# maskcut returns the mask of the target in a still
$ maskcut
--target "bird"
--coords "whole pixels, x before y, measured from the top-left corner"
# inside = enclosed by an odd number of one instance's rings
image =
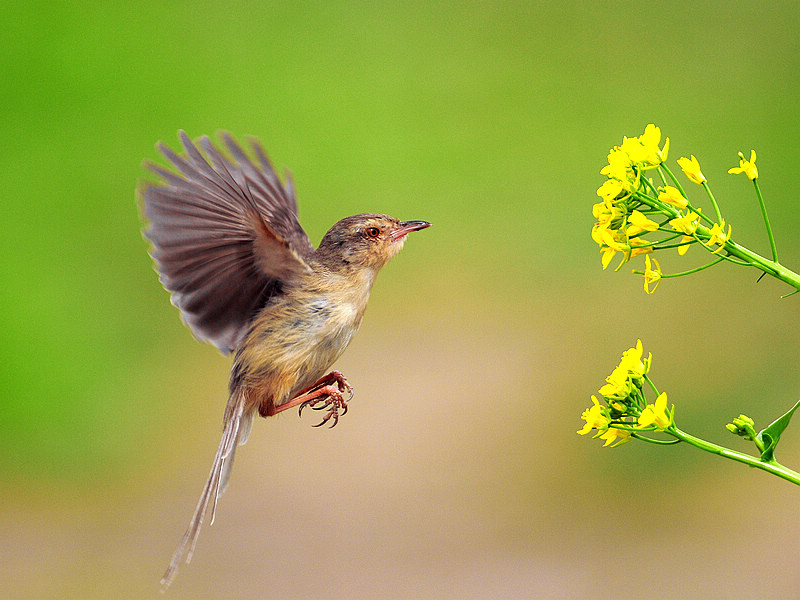
[[[255,416],[270,417],[293,407],[327,410],[320,424],[334,427],[346,412],[354,390],[341,372],[329,369],[347,347],[361,323],[375,278],[380,270],[402,249],[408,234],[431,226],[423,220],[401,221],[385,214],[365,213],[343,218],[333,225],[315,249],[300,224],[291,173],[282,184],[259,141],[250,138],[252,158],[227,131],[220,134],[228,153],[224,153],[205,135],[194,143],[182,129],[179,134],[185,154],[178,154],[161,142],[156,146],[177,171],[149,162],[145,163],[161,180],[143,182],[138,191],[147,225],[144,231],[161,284],[171,295],[171,300],[196,338],[213,344],[224,354],[233,354],[221,440],[195,511],[161,581],[163,592],[172,582],[180,565],[191,560],[203,522],[209,512],[213,524],[219,497],[228,485],[237,446],[247,442]]]

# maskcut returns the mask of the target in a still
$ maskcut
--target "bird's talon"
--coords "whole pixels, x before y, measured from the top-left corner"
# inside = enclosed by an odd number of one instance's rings
[[[337,412],[335,412],[336,408],[331,408],[329,412],[323,419],[320,423],[312,426],[313,427],[320,427],[326,424],[329,420],[334,419],[329,428],[333,428],[338,422],[339,416]]]
[[[324,416],[322,421],[312,427],[319,427],[329,422],[331,428],[338,424],[339,417],[347,413],[349,399],[345,400],[340,391],[331,385],[332,388],[316,397],[308,399],[300,404],[299,409],[299,415],[302,416],[302,410],[307,406],[316,411],[328,409],[328,413]]]

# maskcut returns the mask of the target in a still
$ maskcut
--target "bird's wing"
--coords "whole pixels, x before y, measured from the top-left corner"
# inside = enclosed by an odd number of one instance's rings
[[[259,308],[297,274],[309,270],[306,259],[315,251],[298,220],[296,201],[291,183],[283,186],[257,141],[251,141],[259,164],[253,162],[229,134],[222,134],[233,161],[222,155],[206,136],[198,142],[205,156],[182,130],[180,135],[187,156],[180,156],[162,144],[158,147],[180,174],[153,164],[147,165],[164,180],[160,184],[144,183],[144,214],[151,224],[144,234],[153,244],[151,255],[156,262],[162,284],[172,293],[172,301],[181,311],[185,321],[199,339],[210,341],[225,353],[233,351],[243,339],[249,322]]]

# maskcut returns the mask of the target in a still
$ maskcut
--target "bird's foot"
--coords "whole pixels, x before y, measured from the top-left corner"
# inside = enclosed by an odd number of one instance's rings
[[[345,415],[348,409],[348,402],[353,398],[353,389],[340,371],[332,371],[316,383],[303,394],[305,398],[299,406],[299,415],[302,415],[302,410],[307,406],[315,410],[323,410],[327,407],[328,411],[321,422],[313,427],[319,427],[332,420],[330,427],[334,427],[338,423],[339,417]],[[348,399],[344,398],[344,393],[348,393]]]
[[[299,414],[301,414],[304,407],[308,406],[314,410],[322,410],[328,407],[328,411],[320,423],[312,426],[319,427],[332,420],[330,427],[334,427],[338,422],[340,416],[343,416],[348,410],[347,402],[337,388],[336,390],[326,390],[325,395],[304,401],[299,408]]]

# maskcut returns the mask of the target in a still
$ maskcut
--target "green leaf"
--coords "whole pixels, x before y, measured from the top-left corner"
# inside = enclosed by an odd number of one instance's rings
[[[762,443],[764,449],[761,455],[761,460],[765,462],[774,462],[774,452],[777,445],[783,432],[789,424],[794,412],[800,407],[800,399],[792,408],[759,433],[756,438]]]

